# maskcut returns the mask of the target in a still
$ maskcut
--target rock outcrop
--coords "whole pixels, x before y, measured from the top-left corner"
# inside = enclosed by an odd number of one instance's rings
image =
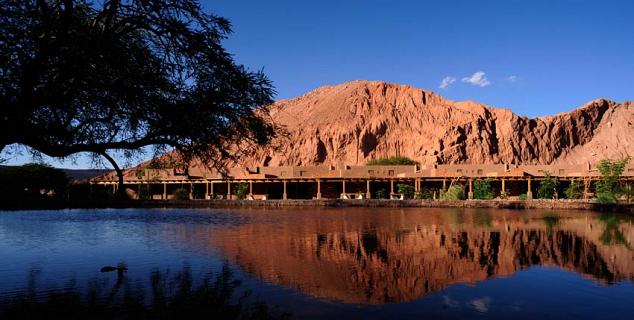
[[[270,114],[275,121],[286,129],[287,133],[275,141],[276,148],[263,148],[239,161],[241,165],[254,166],[363,164],[370,159],[394,156],[405,156],[420,161],[422,165],[441,164],[485,164],[498,163],[543,164],[557,163],[578,164],[593,163],[607,157],[616,158],[634,154],[634,103],[628,102],[621,104],[605,99],[594,100],[570,112],[532,119],[514,114],[511,110],[493,108],[479,103],[450,101],[434,93],[409,86],[367,81],[355,81],[339,85],[322,87],[297,98],[279,101],[270,107]]]

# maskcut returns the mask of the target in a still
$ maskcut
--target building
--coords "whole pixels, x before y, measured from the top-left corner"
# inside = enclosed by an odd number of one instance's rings
[[[124,181],[127,193],[137,198],[144,194],[148,199],[163,200],[172,199],[175,189],[186,188],[191,199],[235,199],[235,185],[247,186],[248,199],[276,199],[375,198],[380,190],[383,195],[396,195],[400,184],[411,185],[417,193],[424,190],[432,194],[434,198],[443,190],[456,183],[464,185],[468,199],[473,197],[473,181],[480,179],[491,179],[493,189],[496,195],[504,195],[512,199],[524,194],[530,199],[536,193],[539,182],[548,174],[560,181],[562,189],[574,180],[581,183],[584,198],[591,197],[593,190],[593,181],[599,180],[600,174],[596,168],[590,165],[531,165],[485,164],[481,165],[436,165],[428,167],[415,165],[405,166],[306,166],[260,167],[249,169],[232,168],[224,175],[215,170],[196,167],[183,172],[176,169],[153,169],[133,168],[125,172]],[[91,184],[110,188],[114,192],[117,187],[116,175],[111,173],[92,179]],[[627,184],[627,188],[631,191],[631,183],[634,179],[634,165],[630,164],[625,168],[622,178]]]

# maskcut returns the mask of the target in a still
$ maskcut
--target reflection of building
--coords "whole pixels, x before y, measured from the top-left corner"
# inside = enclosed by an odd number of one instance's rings
[[[219,197],[227,198],[232,196],[232,184],[247,183],[249,192],[255,198],[293,198],[302,199],[337,198],[341,196],[370,198],[375,196],[375,192],[382,189],[387,193],[395,193],[395,184],[410,184],[417,191],[424,189],[439,190],[447,187],[452,183],[460,183],[465,185],[470,196],[473,186],[473,180],[490,178],[497,193],[505,193],[511,196],[517,196],[524,193],[530,198],[538,186],[531,182],[542,180],[547,172],[562,182],[562,187],[574,180],[581,183],[583,193],[587,196],[591,191],[592,181],[597,179],[599,175],[597,169],[587,165],[526,165],[520,166],[498,165],[438,165],[431,167],[407,166],[307,166],[285,167],[258,167],[252,170],[234,168],[224,177],[215,171],[195,167],[181,173],[176,169],[150,169],[134,168],[125,172],[125,182],[128,187],[140,190],[144,184],[155,199],[169,199],[176,188],[184,187],[189,190],[192,198],[204,198],[211,199]],[[94,184],[116,186],[116,175],[111,173],[92,180]],[[630,164],[624,171],[623,179],[629,181],[634,180],[634,165]]]
[[[634,239],[634,230],[630,223],[622,223],[617,227],[624,243],[605,243],[606,225],[591,214],[583,215],[571,213],[560,217],[543,219],[539,216],[521,216],[516,212],[497,213],[480,210],[446,210],[434,209],[384,210],[373,212],[366,210],[325,210],[307,210],[282,213],[280,218],[263,217],[256,212],[252,214],[253,222],[232,228],[215,230],[207,235],[210,244],[219,249],[230,260],[252,275],[269,282],[292,288],[314,297],[351,303],[370,304],[410,301],[457,283],[472,283],[494,277],[511,275],[521,269],[536,265],[555,266],[607,283],[628,279],[634,281],[634,254],[629,247]],[[201,242],[202,234],[189,238]]]

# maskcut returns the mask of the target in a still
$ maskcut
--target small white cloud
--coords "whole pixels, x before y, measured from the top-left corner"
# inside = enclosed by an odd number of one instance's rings
[[[456,81],[456,78],[448,76],[444,78],[443,78],[440,84],[439,83],[439,88],[444,89],[448,88],[448,87]]]
[[[479,71],[468,77],[462,78],[461,81],[463,82],[482,87],[486,87],[492,83],[486,78],[485,73],[486,72]]]
[[[514,75],[511,75],[506,78],[506,80],[509,82],[514,83],[518,81],[518,77]]]

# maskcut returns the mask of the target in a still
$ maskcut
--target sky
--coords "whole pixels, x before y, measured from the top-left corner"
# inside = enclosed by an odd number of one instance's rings
[[[634,1],[512,0],[488,1],[402,1],[392,0],[286,1],[202,0],[204,10],[229,19],[233,26],[233,33],[223,44],[238,62],[253,70],[263,69],[276,86],[278,100],[295,97],[318,87],[361,79],[406,84],[435,92],[451,100],[470,100],[497,107],[511,108],[517,114],[535,117],[569,111],[595,98],[607,98],[620,102],[634,99]],[[80,156],[72,161],[44,160],[58,167],[90,168],[88,158]],[[7,163],[18,164],[33,161],[27,152],[15,153]]]

